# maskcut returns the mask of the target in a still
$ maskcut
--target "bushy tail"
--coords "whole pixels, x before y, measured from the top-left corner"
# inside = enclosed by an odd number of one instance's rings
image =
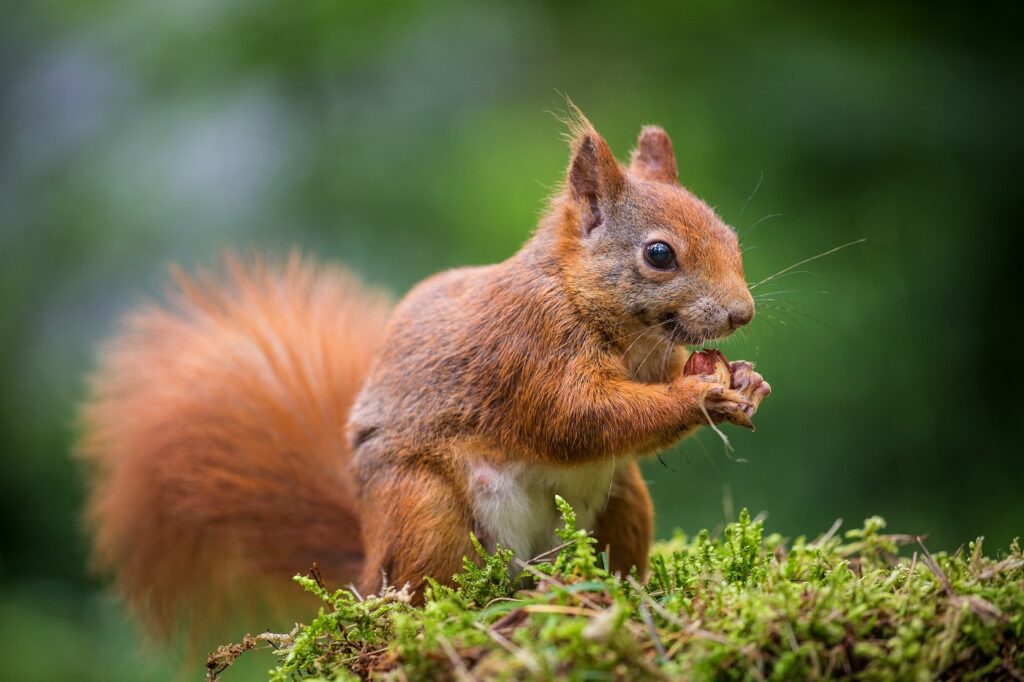
[[[93,558],[99,569],[116,575],[116,586],[131,608],[157,635],[166,635],[187,615],[190,630],[204,630],[240,601],[258,601],[268,582],[283,584],[316,561],[331,584],[342,584],[359,576],[362,548],[344,429],[349,410],[383,333],[390,305],[342,270],[320,267],[295,255],[277,266],[258,258],[224,257],[222,275],[201,272],[191,278],[177,271],[168,307],[146,306],[127,316],[123,330],[106,349],[83,412],[84,432],[79,448],[91,474],[87,516],[93,536]]]

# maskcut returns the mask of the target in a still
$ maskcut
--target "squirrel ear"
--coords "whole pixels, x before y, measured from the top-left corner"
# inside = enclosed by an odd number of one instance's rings
[[[632,155],[630,171],[639,177],[646,180],[673,182],[678,182],[677,168],[672,143],[666,132],[658,126],[645,126],[641,131],[636,147]]]
[[[589,235],[603,220],[602,206],[606,206],[617,198],[625,183],[625,178],[621,167],[604,139],[589,126],[578,133],[573,143],[573,153],[568,172],[568,185],[579,212],[581,229],[585,235]]]

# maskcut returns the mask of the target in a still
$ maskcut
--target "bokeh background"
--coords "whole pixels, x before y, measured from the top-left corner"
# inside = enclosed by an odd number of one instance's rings
[[[789,535],[822,533],[838,517],[849,526],[877,513],[899,531],[928,534],[930,547],[947,550],[982,534],[993,551],[1024,530],[1024,465],[1019,440],[1021,392],[1014,334],[1020,312],[1022,102],[1015,16],[948,3],[886,4],[884,11],[850,4],[543,2],[164,2],[42,0],[7,8],[0,26],[0,506],[0,631],[6,679],[173,679],[174,659],[137,652],[141,639],[86,567],[87,543],[78,520],[84,492],[71,450],[76,405],[98,344],[132,303],[160,292],[167,263],[209,264],[222,248],[253,245],[277,252],[294,246],[343,263],[397,295],[439,268],[504,259],[525,240],[568,158],[557,113],[571,95],[624,159],[642,123],[664,124],[675,140],[682,180],[740,230],[751,282],[849,240],[868,240],[757,288],[769,295],[746,337],[725,344],[729,357],[754,359],[776,390],[759,415],[756,435],[729,431],[737,452],[730,458],[710,431],[644,466],[658,506],[658,534],[715,526],[744,506],[767,513],[769,528]]]

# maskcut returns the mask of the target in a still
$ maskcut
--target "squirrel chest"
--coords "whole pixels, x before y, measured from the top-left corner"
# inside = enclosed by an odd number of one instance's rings
[[[515,463],[497,463],[485,460],[474,460],[467,464],[468,487],[472,500],[475,531],[490,552],[498,545],[513,550],[515,557],[525,561],[560,544],[555,531],[562,526],[554,497],[559,494],[571,504],[577,514],[577,527],[592,530],[598,514],[603,510],[612,494],[617,463],[613,460],[570,467]]]

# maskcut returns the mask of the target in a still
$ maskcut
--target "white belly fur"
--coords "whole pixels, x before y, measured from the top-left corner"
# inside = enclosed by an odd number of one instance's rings
[[[554,499],[556,494],[565,498],[577,513],[577,528],[593,530],[598,514],[604,509],[611,494],[617,463],[611,460],[571,467],[562,467],[534,464],[495,464],[483,459],[469,464],[469,489],[473,496],[475,519],[479,533],[484,536],[488,550],[493,552],[496,545],[513,550],[515,557],[525,561],[559,544],[555,530],[562,525]]]

